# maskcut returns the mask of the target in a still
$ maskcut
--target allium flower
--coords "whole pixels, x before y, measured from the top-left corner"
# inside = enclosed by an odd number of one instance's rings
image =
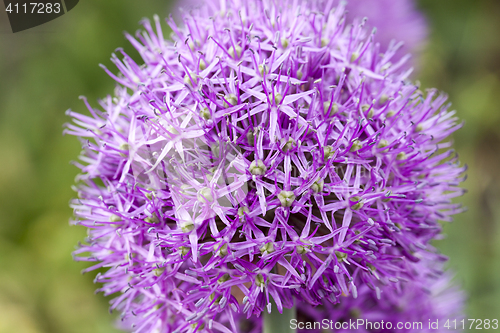
[[[170,19],[173,40],[165,40],[156,16],[156,33],[148,21],[144,22],[145,32],[128,38],[145,61],[140,66],[120,49],[123,59],[111,58],[120,71],[118,76],[105,69],[118,83],[115,93],[101,102],[102,112],[89,106],[90,116],[69,112],[75,121],[65,131],[83,139],[77,200],[72,203],[78,224],[88,227],[88,240],[75,252],[77,259],[97,262],[85,271],[106,267],[107,271],[95,277],[105,295],[120,293],[110,307],[121,311],[124,322],[138,332],[239,332],[238,321],[242,315],[252,317],[271,310],[272,299],[280,312],[296,301],[313,305],[341,303],[347,297],[392,297],[384,288],[406,289],[401,285],[422,281],[413,264],[431,253],[428,243],[440,233],[439,219],[447,221],[461,209],[450,200],[463,192],[457,187],[463,170],[445,138],[460,126],[445,103],[446,97],[431,89],[425,95],[406,79],[411,71],[404,68],[404,61],[390,62],[399,47],[381,49],[373,33],[367,33],[362,23],[346,24],[343,5],[334,8],[332,3],[238,0],[224,3],[220,9],[206,8],[192,16],[187,15],[181,28]]]

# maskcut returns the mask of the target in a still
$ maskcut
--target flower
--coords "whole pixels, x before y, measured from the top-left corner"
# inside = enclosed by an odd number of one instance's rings
[[[402,42],[405,43],[392,59],[398,60],[410,52],[417,56],[425,45],[428,34],[427,23],[423,14],[416,8],[416,4],[414,0],[401,0],[397,1],[389,0],[347,0],[345,4],[347,12],[347,18],[349,22],[355,19],[360,19],[367,18],[367,26],[377,28],[377,41],[380,42],[383,49],[387,49],[391,42]],[[182,18],[182,10],[188,12],[191,10],[201,7],[203,2],[191,0],[184,0],[179,2],[180,10],[176,8],[176,16]],[[334,5],[339,5],[342,0],[334,0]],[[217,6],[219,1],[213,0],[214,5]],[[328,2],[324,0],[323,3]]]
[[[88,228],[88,238],[75,253],[76,259],[97,262],[84,272],[103,267],[108,269],[96,277],[106,295],[117,294],[110,307],[121,311],[123,322],[137,332],[181,332],[204,331],[238,332],[237,318],[258,316],[275,302],[279,312],[294,305],[294,300],[313,305],[342,302],[342,296],[372,295],[389,283],[402,287],[403,281],[420,281],[412,265],[431,252],[429,242],[441,233],[438,220],[449,221],[461,208],[450,200],[463,192],[458,186],[463,169],[445,138],[461,126],[445,103],[446,97],[431,89],[425,94],[407,79],[410,72],[402,62],[390,63],[398,49],[397,45],[382,50],[373,32],[368,34],[362,24],[347,25],[343,4],[333,8],[332,3],[271,1],[254,2],[238,0],[185,16],[182,28],[169,19],[173,40],[164,39],[159,18],[155,17],[156,33],[148,20],[144,22],[145,32],[127,37],[145,61],[141,66],[121,50],[111,58],[121,73],[106,72],[118,82],[114,95],[100,102],[103,111],[88,106],[90,116],[68,111],[74,122],[64,132],[81,137],[83,144],[77,190],[79,198],[72,202],[77,224]]]
[[[298,322],[302,323],[304,329],[297,332],[320,333],[324,332],[312,323],[328,324],[328,328],[335,328],[334,332],[352,332],[353,324],[356,331],[363,332],[383,331],[388,332],[437,332],[462,331],[463,327],[455,324],[463,319],[463,310],[465,298],[464,293],[452,281],[452,276],[447,272],[443,273],[439,259],[432,255],[417,263],[412,263],[414,274],[419,278],[410,282],[403,282],[397,287],[389,285],[374,294],[368,284],[361,284],[357,298],[347,297],[337,304],[326,302],[321,306],[315,308],[302,302],[298,304]]]
[[[290,327],[300,333],[350,332],[354,331],[365,332],[381,331],[388,332],[437,332],[462,331],[464,327],[460,323],[464,316],[463,312],[465,295],[452,280],[452,274],[443,271],[443,262],[447,259],[437,253],[428,253],[418,262],[410,264],[417,278],[410,282],[404,281],[400,284],[394,279],[374,293],[369,284],[361,284],[356,298],[351,295],[343,296],[341,301],[337,303],[325,302],[319,306],[315,307],[303,302],[297,304],[295,321],[290,321]],[[263,318],[254,316],[247,318],[241,314],[235,316],[236,325],[240,333],[262,333]],[[375,269],[372,274],[378,274]]]
[[[463,325],[458,324],[463,318],[464,294],[452,280],[450,273],[442,271],[442,255],[432,254],[418,263],[412,263],[415,273],[419,278],[415,281],[396,284],[395,280],[375,293],[370,288],[368,284],[361,284],[356,299],[352,295],[346,296],[338,303],[325,302],[321,305],[316,307],[301,302],[297,304],[297,315],[295,321],[290,323],[290,328],[297,328],[298,333],[351,332],[372,332],[376,331],[393,332],[437,332],[462,331]],[[262,318],[253,317],[249,320],[241,316],[236,320],[240,333],[255,333],[262,332]]]

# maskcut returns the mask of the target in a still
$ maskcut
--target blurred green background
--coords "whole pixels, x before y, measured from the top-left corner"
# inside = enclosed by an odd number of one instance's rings
[[[155,13],[165,16],[170,10],[168,1],[85,0],[63,17],[39,27],[15,34],[11,33],[5,11],[0,16],[0,333],[36,333],[114,332],[113,317],[107,312],[107,301],[102,295],[94,296],[93,274],[78,274],[86,265],[72,261],[71,253],[78,241],[86,236],[83,228],[69,226],[67,221],[73,215],[67,203],[74,195],[70,187],[78,170],[68,163],[79,155],[80,147],[75,137],[62,137],[62,125],[69,120],[63,112],[69,108],[81,112],[86,111],[78,96],[84,93],[93,104],[113,89],[115,83],[97,66],[100,62],[111,68],[110,55],[118,46],[134,53],[123,36],[123,31],[135,32],[139,27],[138,21]],[[467,318],[500,319],[500,39],[500,0],[422,0],[418,4],[426,14],[430,25],[430,41],[421,59],[422,63],[419,78],[424,87],[434,87],[447,92],[465,126],[454,137],[461,160],[469,165],[468,179],[464,185],[470,192],[461,199],[470,210],[456,217],[455,222],[444,227],[448,238],[436,244],[451,258],[449,266],[457,272],[457,279],[468,293]]]

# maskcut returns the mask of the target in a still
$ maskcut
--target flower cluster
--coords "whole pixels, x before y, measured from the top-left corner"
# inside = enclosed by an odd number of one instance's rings
[[[90,116],[69,112],[74,121],[64,132],[81,137],[83,145],[76,199],[72,202],[77,224],[88,228],[88,238],[75,253],[77,259],[97,262],[85,272],[106,266],[107,270],[96,277],[106,295],[117,294],[110,308],[121,311],[123,322],[137,332],[239,332],[242,315],[249,318],[270,310],[273,301],[279,310],[292,307],[295,301],[326,308],[338,303],[348,309],[362,300],[393,305],[399,292],[432,284],[427,275],[417,273],[417,263],[438,256],[428,243],[440,234],[439,220],[449,221],[461,209],[450,200],[463,192],[458,186],[463,171],[446,138],[460,126],[442,95],[431,89],[424,93],[407,79],[412,70],[405,68],[405,58],[392,62],[400,43],[384,49],[364,27],[364,21],[347,22],[343,3],[335,7],[333,2],[244,1],[236,0],[186,16],[182,27],[169,20],[172,31],[171,41],[164,38],[159,18],[155,17],[155,29],[145,20],[144,31],[135,37],[127,36],[145,62],[140,66],[121,50],[111,58],[121,73],[117,75],[105,69],[118,83],[114,94],[101,101],[102,111],[88,106]],[[408,299],[421,297],[421,292],[408,292]]]

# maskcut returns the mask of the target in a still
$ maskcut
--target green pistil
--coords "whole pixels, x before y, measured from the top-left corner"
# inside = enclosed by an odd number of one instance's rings
[[[351,206],[352,211],[353,210],[357,210],[363,207],[364,204],[363,203],[361,200],[361,198],[357,196],[353,196],[355,197],[351,197],[350,200],[351,202],[355,202],[355,204]]]
[[[322,277],[323,281],[325,284],[325,285],[329,286],[330,284],[330,282],[327,277],[323,275]]]
[[[168,132],[175,135],[179,134],[179,133],[172,125],[168,125],[166,128],[167,132]]]
[[[407,159],[407,156],[405,152],[401,152],[397,154],[396,159],[399,160],[403,160]]]
[[[293,138],[289,138],[286,142],[283,148],[283,152],[287,152],[293,148],[296,147],[296,143],[294,139]],[[282,139],[282,142],[285,142],[285,139]]]
[[[229,53],[232,58],[235,58],[235,48],[236,50],[236,55],[238,59],[240,57],[242,52],[242,48],[240,46],[236,45],[236,48],[232,47],[229,49]]]
[[[199,328],[196,330],[199,331],[200,331],[204,329],[205,325],[205,324],[202,323],[199,327],[198,326],[198,324],[199,323],[194,323],[190,325],[193,330],[197,328],[197,327]]]
[[[311,245],[297,245],[296,248],[297,253],[300,254],[304,254],[308,252],[308,248],[309,250],[311,247]],[[308,240],[300,239],[299,240],[303,243],[311,243]]]
[[[199,68],[201,72],[202,71],[206,69],[206,64],[204,60],[202,59],[201,59],[199,64]]]
[[[307,251],[305,247],[300,245],[298,245],[297,247],[296,245],[296,250],[298,254],[303,254],[307,253]]]
[[[148,187],[147,190],[151,192],[146,193],[145,195],[147,199],[152,200],[155,196],[155,192],[154,188]]]
[[[135,253],[125,253],[124,257],[126,261],[129,261],[137,256],[137,254]]]
[[[324,181],[323,179],[319,179],[311,185],[311,189],[316,193],[322,192],[323,190],[324,185]]]
[[[223,104],[225,108],[230,108],[228,107],[233,106],[237,105],[238,101],[237,96],[234,94],[229,94],[225,96],[225,100]],[[232,105],[228,105],[229,102]]]
[[[275,104],[275,105],[279,105],[281,102],[283,98],[281,94],[280,93],[276,93],[274,98]]]
[[[110,214],[109,221],[112,222],[118,222],[123,220],[122,218],[116,215],[112,214],[111,216]]]
[[[197,198],[199,202],[204,203],[208,201],[208,202],[212,202],[214,200],[212,195],[211,192],[210,188],[206,187],[203,187],[198,193]]]
[[[315,128],[314,130],[312,126],[309,126],[307,130],[306,136],[307,135],[309,135],[316,132]],[[305,125],[299,124],[298,127],[300,129],[304,128],[302,127],[307,127],[307,125],[303,126]]]
[[[378,145],[376,146],[379,148],[384,148],[388,146],[389,144],[389,142],[387,140],[383,139],[381,140],[380,140]]]
[[[206,120],[210,119],[211,117],[211,115],[209,109],[206,107],[204,107],[200,112],[200,116]]]
[[[145,218],[144,221],[148,223],[156,224],[160,222],[158,217],[156,213],[154,213],[150,216]]]
[[[336,254],[337,259],[339,262],[342,261],[346,260],[348,256],[347,254],[339,251],[335,251],[335,256]]]
[[[187,44],[191,51],[195,51],[196,47],[199,47],[200,46],[200,42],[198,40],[192,41],[194,40],[189,40]]]
[[[248,207],[244,206],[238,208],[238,215],[240,218],[244,218],[245,214],[246,212],[248,215],[249,211]]]
[[[216,251],[216,255],[220,257],[225,257],[228,253],[228,247],[227,243],[224,243],[219,250],[219,246],[218,244],[214,245],[214,251]]]
[[[157,277],[160,277],[163,273],[165,271],[165,267],[159,267],[161,268],[157,268],[153,270],[153,274]]]
[[[194,74],[192,73],[188,74],[190,75],[186,74],[184,77],[184,83],[187,85],[194,86],[195,82],[193,81],[195,81]]]
[[[189,221],[184,223],[181,225],[181,230],[185,233],[191,232],[194,228],[195,227],[193,222]]]
[[[353,152],[357,151],[361,149],[363,147],[361,142],[359,140],[355,140],[352,145],[350,151]]]
[[[254,145],[254,140],[255,138],[253,130],[249,130],[246,134],[247,141],[249,145],[253,147]]]
[[[324,146],[323,149],[324,157],[325,161],[331,158],[334,154],[334,152],[333,147],[329,146]]]
[[[261,275],[263,274],[257,274],[257,276],[255,278],[256,285],[259,287],[261,287],[265,286],[265,280],[263,276]]]
[[[255,161],[255,160],[251,162],[249,169],[250,173],[254,175],[264,175],[267,170],[267,169],[262,160],[259,160]]]
[[[260,248],[260,251],[262,255],[271,253],[275,251],[273,243],[270,242],[265,244]]]
[[[222,299],[222,296],[219,296],[215,299],[215,295],[215,293],[211,293],[213,294],[210,294],[209,299],[211,301],[215,301],[213,302],[216,304],[219,304],[221,299]],[[214,300],[216,301],[213,300],[216,299]]]
[[[264,74],[267,74],[267,66],[264,64],[260,64],[262,65],[258,65],[258,69],[261,76],[264,76]]]
[[[284,37],[282,37],[281,40],[282,47],[285,49],[289,46],[289,42],[288,38]]]
[[[183,194],[187,194],[191,188],[190,186],[186,184],[182,184],[180,187],[180,192]]]
[[[382,105],[386,103],[389,99],[389,96],[385,95],[387,94],[382,94],[380,98],[379,99],[379,103]]]
[[[278,198],[280,202],[283,207],[289,207],[292,205],[296,198],[293,192],[294,191],[282,191],[278,194]]]
[[[354,244],[361,244],[361,241],[358,239],[357,238],[354,242]],[[357,229],[354,233],[356,234],[354,235],[359,235],[360,233],[359,229],[358,231]]]
[[[127,155],[129,151],[130,147],[128,143],[122,143],[121,145],[120,143],[119,149],[126,152],[127,153],[119,153],[121,157],[127,157]]]
[[[350,208],[353,210],[358,210],[363,207],[364,203],[363,205],[363,202],[359,202],[357,203]]]
[[[217,280],[219,284],[221,284],[229,280],[230,279],[230,275],[227,273],[225,273],[222,277]]]
[[[189,247],[181,246],[178,249],[178,250],[181,254],[181,256],[184,256],[188,254],[190,250],[190,248]]]
[[[324,110],[324,114],[327,114],[328,110],[330,110],[329,116],[332,116],[338,112],[339,108],[337,103],[324,102],[323,105]],[[330,108],[331,105],[331,110]]]

